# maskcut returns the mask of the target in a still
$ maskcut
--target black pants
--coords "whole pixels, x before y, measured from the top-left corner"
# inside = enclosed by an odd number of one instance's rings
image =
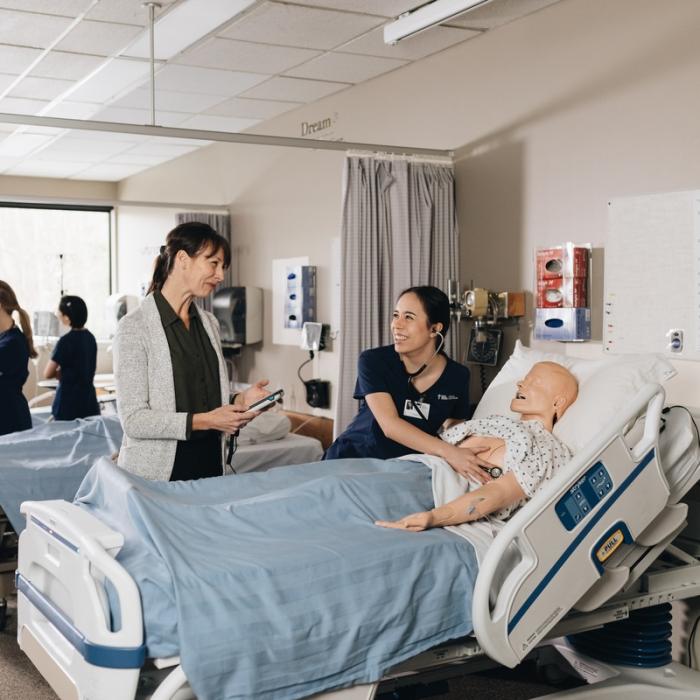
[[[221,433],[213,430],[193,432],[190,440],[178,441],[174,465],[170,477],[170,481],[179,481],[221,476],[223,472],[222,467]]]

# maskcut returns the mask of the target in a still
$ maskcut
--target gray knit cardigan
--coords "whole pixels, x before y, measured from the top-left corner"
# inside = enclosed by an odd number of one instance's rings
[[[176,412],[174,380],[169,346],[153,295],[148,295],[139,308],[120,320],[114,342],[113,351],[118,410],[124,433],[117,464],[126,470],[151,480],[169,480],[173,466],[178,440],[185,440],[187,414]],[[227,402],[229,396],[229,383],[218,330],[218,323],[213,315],[199,309],[200,318],[218,358],[221,394]],[[222,457],[224,443],[222,433]]]

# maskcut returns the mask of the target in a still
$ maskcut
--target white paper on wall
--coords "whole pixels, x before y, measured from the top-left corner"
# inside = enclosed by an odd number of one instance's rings
[[[632,353],[653,352],[683,359],[700,359],[700,198],[700,192],[690,191],[613,199],[609,204],[608,234],[605,252],[605,284],[603,326],[603,346],[606,353]],[[669,331],[682,330],[683,346],[681,352],[671,352]]]

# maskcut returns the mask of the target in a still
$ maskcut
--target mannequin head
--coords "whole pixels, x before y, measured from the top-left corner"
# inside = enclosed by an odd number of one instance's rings
[[[578,394],[578,382],[569,370],[555,362],[540,362],[535,364],[524,378],[517,383],[518,390],[510,406],[511,410],[520,414],[523,420],[540,420],[547,429],[551,431],[555,423],[559,420],[570,405],[575,401]]]

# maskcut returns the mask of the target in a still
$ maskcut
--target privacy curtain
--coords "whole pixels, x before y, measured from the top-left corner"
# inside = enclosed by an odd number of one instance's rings
[[[430,284],[446,290],[448,278],[457,279],[459,254],[454,192],[454,174],[451,166],[407,160],[349,156],[345,162],[341,242],[341,294],[340,373],[335,428],[337,434],[345,428],[357,412],[358,404],[353,398],[358,356],[365,349],[388,344],[392,341],[390,329],[391,315],[398,293],[409,286]],[[457,335],[449,332],[445,350],[451,356],[455,355]]]
[[[176,221],[178,225],[183,223],[198,222],[207,224],[228,241],[233,250],[233,243],[231,237],[231,222],[230,215],[226,214],[216,214],[204,212],[185,212],[176,214]],[[233,263],[225,272],[224,279],[220,287],[228,287],[233,286]],[[198,302],[201,307],[208,311],[212,310],[212,294]]]

